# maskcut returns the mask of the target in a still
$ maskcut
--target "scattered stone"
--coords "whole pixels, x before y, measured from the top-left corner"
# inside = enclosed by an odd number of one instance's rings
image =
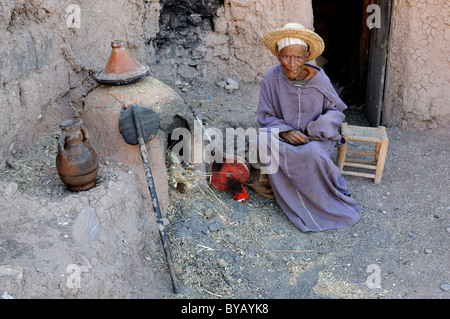
[[[230,85],[232,85],[238,87],[239,87],[239,86],[238,82],[234,80],[231,78],[227,78],[225,81]]]
[[[177,275],[181,275],[183,274],[183,270],[181,266],[176,262],[173,263],[173,264],[175,272]]]
[[[206,219],[210,219],[214,217],[214,212],[210,209],[208,209],[206,210],[204,215]]]
[[[450,284],[448,283],[444,283],[440,285],[441,290],[443,290],[445,292],[449,292],[450,290]]]
[[[432,250],[430,249],[426,249],[423,251],[427,254],[431,254],[432,252]]]
[[[239,86],[231,84],[227,84],[225,87],[226,90],[235,90],[239,89]]]
[[[236,81],[231,78],[227,78],[227,79],[220,81],[216,83],[217,86],[225,89],[228,93],[232,93],[234,90],[238,90],[239,89],[239,85],[237,81]]]
[[[217,86],[221,88],[224,88],[227,84],[227,82],[225,81],[220,81],[216,83]]]
[[[217,223],[214,222],[214,223],[208,225],[209,232],[210,231],[212,232],[217,231],[221,229],[221,226]]]
[[[221,259],[218,261],[218,266],[224,268],[228,266],[228,264],[225,260]]]
[[[86,206],[79,212],[73,223],[72,228],[72,235],[76,243],[82,245],[86,244],[90,242],[98,239],[100,234],[100,223],[94,208],[90,206]]]
[[[10,198],[17,192],[18,188],[18,184],[14,182],[10,182],[6,187],[3,193],[3,197],[6,199]]]
[[[5,291],[2,296],[1,298],[4,299],[14,299],[14,297],[8,294],[8,291]]]
[[[6,163],[7,165],[15,170],[20,170],[21,166],[19,162],[16,160],[12,158],[8,158],[6,161]]]

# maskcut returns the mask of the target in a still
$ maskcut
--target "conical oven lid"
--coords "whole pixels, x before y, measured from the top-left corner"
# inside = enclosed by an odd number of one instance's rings
[[[146,77],[150,72],[149,67],[138,63],[123,46],[123,41],[119,40],[114,40],[111,44],[112,50],[107,64],[104,70],[96,74],[94,78],[98,83],[108,85],[120,85],[132,83]]]

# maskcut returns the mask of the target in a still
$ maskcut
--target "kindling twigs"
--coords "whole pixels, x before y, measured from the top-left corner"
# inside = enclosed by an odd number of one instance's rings
[[[206,249],[210,251],[215,251],[215,249],[209,247],[204,245],[198,244],[196,245],[202,248]]]
[[[318,253],[327,253],[324,251],[313,250],[297,249],[283,249],[279,250],[264,250],[267,252],[275,252],[292,253],[311,253],[309,252]]]

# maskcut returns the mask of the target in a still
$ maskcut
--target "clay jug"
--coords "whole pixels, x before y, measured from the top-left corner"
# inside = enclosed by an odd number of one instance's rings
[[[58,173],[62,181],[68,186],[71,191],[83,191],[92,188],[95,184],[95,179],[98,173],[98,157],[93,147],[91,146],[87,130],[82,124],[81,118],[74,118],[62,121],[59,125],[62,131],[58,144],[58,151],[56,159],[56,165]]]

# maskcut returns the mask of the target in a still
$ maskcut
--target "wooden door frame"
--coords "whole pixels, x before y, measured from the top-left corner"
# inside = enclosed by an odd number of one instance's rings
[[[375,43],[376,39],[375,37],[377,29],[370,30],[371,36],[369,47],[369,63],[367,77],[366,100],[365,114],[372,126],[376,126],[383,125],[382,120],[382,114],[384,114],[386,90],[387,89],[390,60],[390,54],[392,41],[392,37],[394,25],[394,20],[397,0],[371,0],[370,4],[377,4],[381,1],[389,3],[388,13],[389,17],[383,21],[387,22],[389,30],[384,34],[385,38],[381,39],[381,43]],[[376,54],[381,54],[381,65],[374,65],[375,62]],[[382,51],[374,52],[376,44],[381,44]],[[386,14],[386,12],[381,12],[381,14]],[[377,78],[374,77],[376,74]]]

